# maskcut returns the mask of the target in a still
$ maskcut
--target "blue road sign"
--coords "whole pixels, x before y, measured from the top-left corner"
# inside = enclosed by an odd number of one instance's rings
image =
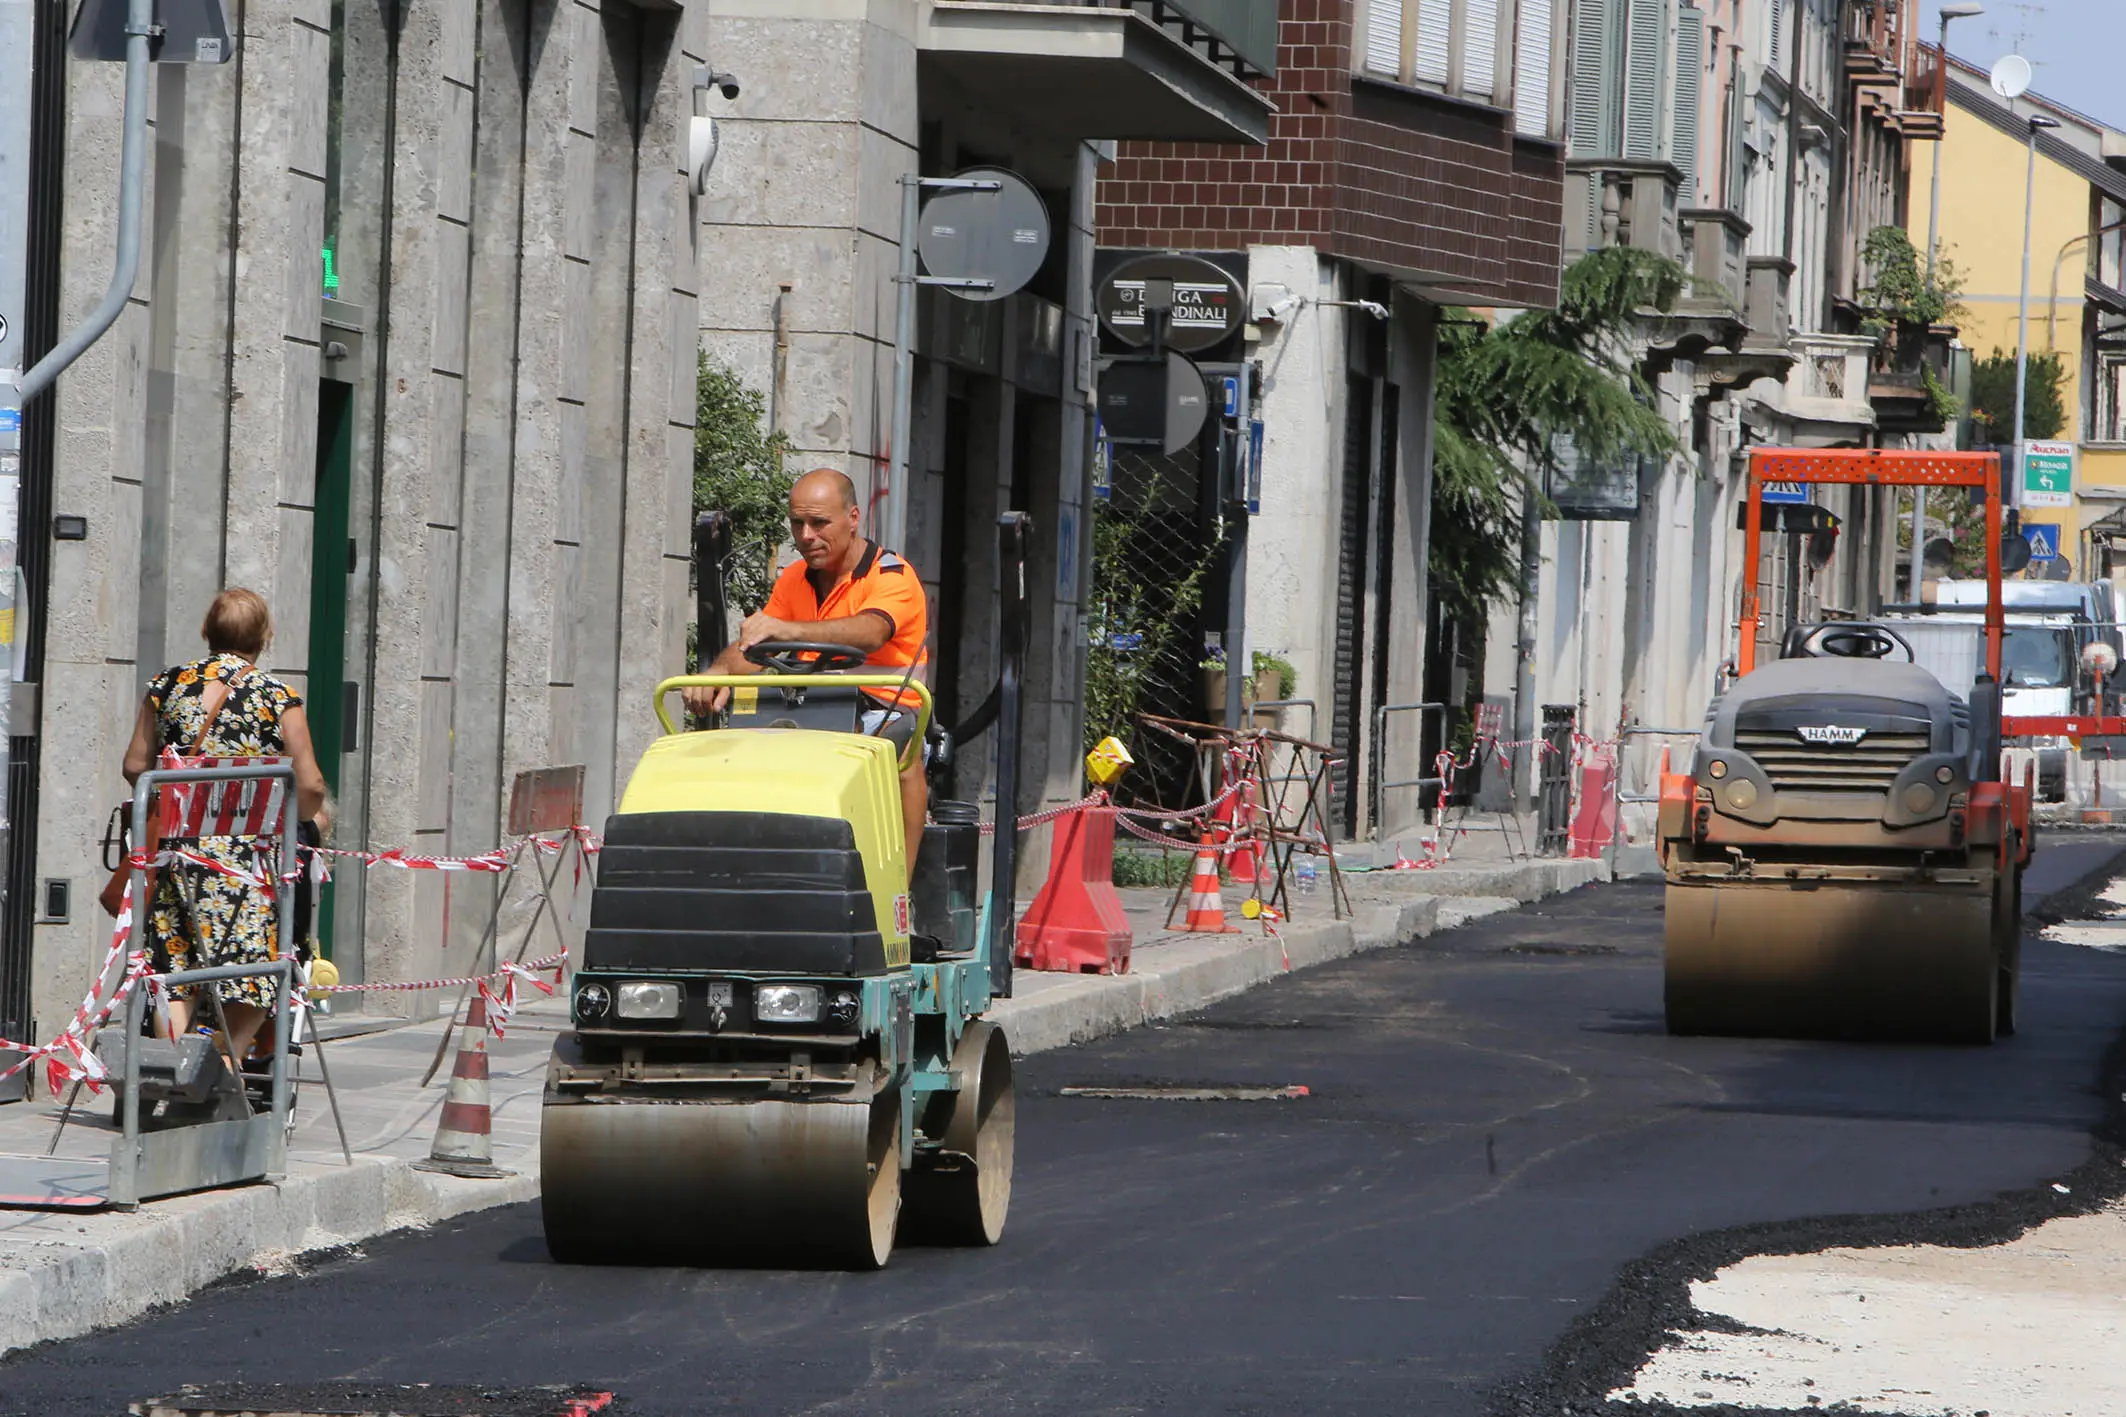
[[[2024,534],[2032,549],[2032,559],[2036,561],[2048,561],[2060,559],[2060,527],[2055,524],[2031,523],[2023,528]]]
[[[1223,412],[1226,417],[1237,417],[1239,413],[1240,399],[1240,386],[1238,377],[1230,375],[1222,376],[1222,402]]]
[[[1805,484],[1794,482],[1765,482],[1759,500],[1765,504],[1782,504],[1803,505],[1811,501]]]

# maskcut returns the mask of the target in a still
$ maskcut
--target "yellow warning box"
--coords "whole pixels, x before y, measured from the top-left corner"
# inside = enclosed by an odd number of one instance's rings
[[[1086,760],[1088,777],[1095,786],[1105,787],[1113,783],[1135,761],[1118,738],[1112,735],[1105,738],[1088,753]]]

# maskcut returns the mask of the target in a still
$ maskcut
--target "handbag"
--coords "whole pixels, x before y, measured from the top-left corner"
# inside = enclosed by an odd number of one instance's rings
[[[226,704],[236,679],[242,678],[247,669],[230,678],[216,680],[202,697],[206,715],[201,731],[186,756],[197,758]],[[106,913],[115,919],[123,906],[124,894],[133,870],[129,859],[120,859],[99,895],[99,902]],[[161,813],[155,799],[151,797],[148,823],[140,824],[139,854],[154,857],[160,846]],[[128,802],[115,811],[117,836],[121,844],[133,825]],[[154,898],[159,869],[150,865],[145,872],[145,890],[141,908]],[[107,828],[106,843],[113,833]]]

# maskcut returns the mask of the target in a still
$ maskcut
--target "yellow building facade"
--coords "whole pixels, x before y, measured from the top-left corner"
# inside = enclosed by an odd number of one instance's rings
[[[2024,236],[2024,194],[2029,168],[2028,117],[2040,113],[2061,125],[2039,133],[2030,211],[2029,348],[2032,354],[2056,353],[2064,368],[2067,420],[2058,438],[2078,444],[2076,508],[2025,510],[2025,524],[2059,524],[2061,553],[2069,558],[2068,579],[2093,579],[2110,573],[2109,532],[2119,528],[2118,570],[2126,576],[2126,428],[2120,405],[2126,367],[2126,293],[2119,293],[2122,230],[2114,225],[2126,212],[2126,134],[2030,93],[2011,104],[1991,92],[1985,73],[1952,58],[1941,153],[1940,251],[1962,280],[1960,338],[1976,360],[2016,350]],[[1931,162],[1913,164],[1908,218],[1912,240],[1924,250],[1933,182]],[[1996,410],[2001,428],[2012,421],[2011,409]]]

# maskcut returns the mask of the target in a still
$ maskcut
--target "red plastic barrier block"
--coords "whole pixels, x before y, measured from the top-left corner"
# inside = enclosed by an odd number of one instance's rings
[[[1117,810],[1110,807],[1086,807],[1056,820],[1049,876],[1018,927],[1014,960],[1019,967],[1044,971],[1122,974],[1129,969],[1133,932],[1111,880]]]
[[[1616,806],[1613,790],[1616,769],[1613,755],[1598,748],[1589,753],[1582,768],[1577,811],[1572,822],[1569,855],[1575,858],[1598,858],[1614,839],[1616,828]]]

